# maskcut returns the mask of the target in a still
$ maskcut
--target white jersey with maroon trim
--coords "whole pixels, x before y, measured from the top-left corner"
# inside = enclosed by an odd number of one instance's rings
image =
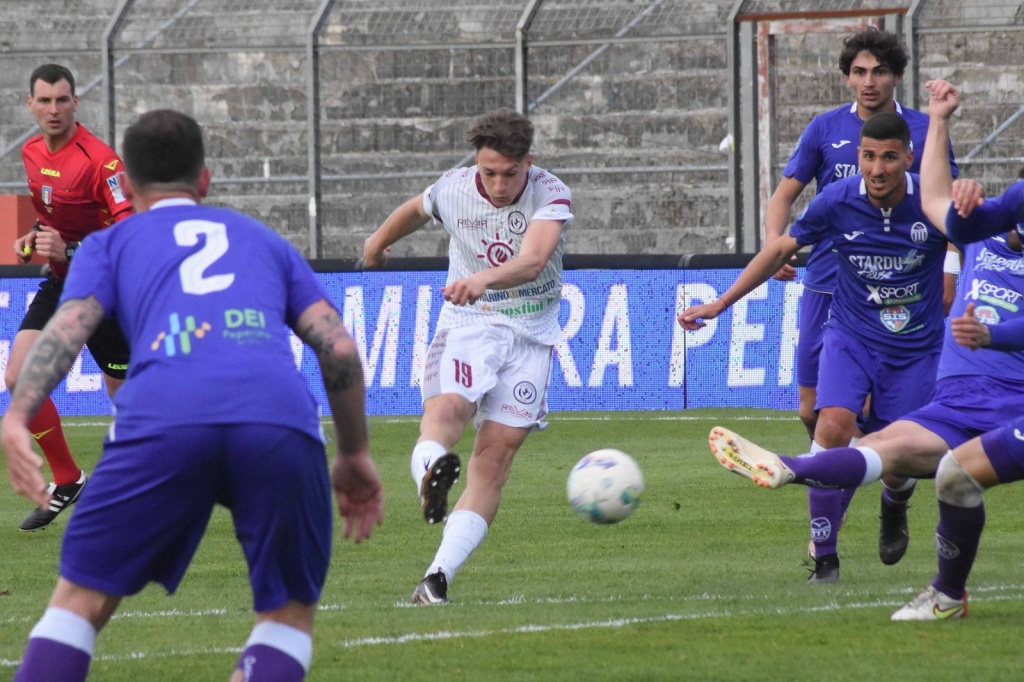
[[[509,326],[527,337],[540,343],[553,345],[561,339],[561,329],[558,321],[562,282],[562,256],[565,230],[572,222],[570,191],[558,178],[546,171],[531,166],[528,179],[521,195],[507,207],[495,207],[488,198],[475,166],[451,170],[424,192],[424,208],[451,235],[447,284],[485,269],[502,265],[519,255],[523,236],[532,220],[554,220],[563,222],[563,237],[537,279],[503,290],[487,290],[475,304],[459,306],[445,301],[438,322],[438,330],[485,323]]]

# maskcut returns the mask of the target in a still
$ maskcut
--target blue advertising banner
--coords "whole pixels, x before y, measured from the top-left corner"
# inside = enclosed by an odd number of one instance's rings
[[[749,407],[793,410],[798,406],[795,372],[797,313],[803,285],[770,280],[699,332],[684,332],[675,321],[677,313],[690,304],[713,300],[733,282],[739,269],[697,270],[566,270],[560,317],[564,338],[553,354],[548,399],[551,411],[590,410],[675,410],[709,407]],[[420,414],[419,377],[441,305],[445,273],[436,271],[319,273],[360,349],[368,390],[367,410],[374,415]],[[86,350],[52,395],[64,415],[107,415],[113,413],[102,383],[102,374]],[[38,286],[39,279],[3,278],[0,284],[0,362],[6,367],[11,345],[27,306]],[[293,337],[296,366],[308,377],[311,390],[325,413],[329,412],[312,352]],[[10,395],[4,390],[0,397],[0,409],[6,410]]]

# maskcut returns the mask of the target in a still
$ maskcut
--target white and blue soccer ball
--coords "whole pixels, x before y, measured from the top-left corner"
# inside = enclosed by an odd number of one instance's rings
[[[605,524],[617,523],[629,517],[638,507],[644,488],[643,475],[638,465],[628,454],[615,449],[601,449],[588,454],[578,461],[570,472],[567,482],[567,495],[570,506],[577,514],[594,523]]]

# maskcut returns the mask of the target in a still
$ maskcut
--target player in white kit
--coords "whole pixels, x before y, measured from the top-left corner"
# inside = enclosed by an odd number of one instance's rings
[[[474,167],[452,169],[423,192],[400,205],[365,242],[362,263],[370,269],[385,264],[392,244],[434,219],[449,233],[449,272],[442,292],[445,300],[428,353],[421,383],[423,407],[419,438],[411,456],[411,470],[422,504],[425,520],[432,524],[447,519],[438,552],[412,596],[413,603],[431,604],[446,603],[449,583],[477,546],[483,542],[498,510],[502,491],[516,453],[530,431],[545,428],[546,394],[552,346],[562,338],[558,319],[561,296],[564,231],[572,222],[570,191],[557,177],[532,165],[533,126],[527,118],[509,109],[500,109],[478,117],[466,136],[476,149]],[[451,450],[473,418],[477,433],[468,465],[466,487],[449,518],[447,495],[461,473],[461,461]]]

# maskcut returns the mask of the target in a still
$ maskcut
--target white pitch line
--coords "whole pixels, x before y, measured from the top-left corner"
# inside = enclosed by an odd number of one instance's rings
[[[396,645],[425,641],[435,641],[468,638],[481,638],[512,634],[531,634],[561,631],[619,628],[635,625],[758,615],[793,615],[902,606],[906,601],[905,597],[896,600],[882,599],[842,604],[835,602],[818,606],[785,608],[781,607],[697,612],[689,614],[670,613],[655,616],[619,618],[561,624],[530,624],[507,628],[466,631],[442,631],[381,637],[368,637],[345,640],[336,645],[345,648]],[[101,655],[94,658],[99,661],[121,662],[151,658],[186,657],[204,655],[239,654],[242,649],[238,646],[189,650],[173,650],[154,652],[136,652],[118,655]],[[984,603],[1017,600],[1024,600],[1023,586],[992,586],[971,589],[972,603]],[[150,613],[130,612],[125,617],[162,617],[186,615],[190,612],[171,611]],[[0,659],[0,668],[12,668],[20,665],[20,660]],[[1008,589],[1015,591],[1008,594],[999,594],[978,598],[976,594],[1004,591]],[[913,593],[909,588],[889,591],[893,593]],[[515,600],[507,604],[522,604],[526,600]],[[214,611],[199,612],[206,615],[216,615]],[[319,643],[320,647],[331,647],[331,643]],[[550,600],[534,600],[540,602],[550,603]],[[331,610],[345,607],[329,606]],[[574,598],[565,601],[581,601]]]
[[[621,421],[642,422],[646,421],[687,422],[724,420],[735,422],[786,422],[793,421],[797,418],[790,414],[783,416],[745,416],[739,417],[728,415],[708,415],[704,416],[690,415],[660,415],[656,412],[646,415],[633,415],[627,416],[610,413],[602,415],[585,416],[575,415],[570,412],[559,412],[549,416],[550,422],[567,421],[598,422]],[[371,419],[386,424],[418,423],[421,418],[418,414],[406,416],[372,416]],[[109,427],[111,421],[101,422],[91,422],[65,422],[63,427]],[[322,422],[329,425],[333,422],[328,418],[322,418]]]

